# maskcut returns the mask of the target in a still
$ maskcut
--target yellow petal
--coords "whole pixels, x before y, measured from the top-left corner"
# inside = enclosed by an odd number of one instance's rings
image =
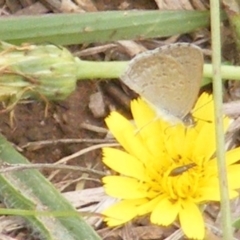
[[[200,195],[198,200],[202,202],[207,201],[220,201],[220,190],[218,186],[214,187],[209,186],[211,187],[205,186],[207,187],[204,187],[200,189],[199,190]]]
[[[136,126],[139,131],[140,134],[144,137],[145,135],[149,135],[149,132],[155,132],[161,130],[160,126],[158,121],[156,121],[156,114],[153,110],[143,99],[139,98],[137,100],[133,100],[131,103],[131,110]]]
[[[166,135],[165,144],[167,151],[171,156],[173,159],[178,157],[176,156],[183,156],[185,148],[181,146],[184,146],[186,142],[185,143],[186,138],[185,137],[186,133],[186,129],[182,124],[178,124],[174,126],[170,126],[168,129],[164,130],[166,131]]]
[[[156,116],[156,114],[143,99],[139,98],[138,100],[133,100],[131,103],[131,109],[133,116],[137,129],[136,134],[139,134],[143,140],[145,144],[145,145],[154,156],[158,157],[158,154],[161,153],[161,148],[163,145],[163,141],[164,141],[161,121]]]
[[[193,127],[187,127],[186,130],[185,143],[182,145],[184,154],[183,157],[188,158],[186,159],[191,159],[193,154],[192,154],[194,147],[196,143],[195,142],[197,136],[195,135],[198,135],[198,130]]]
[[[206,159],[210,159],[215,151],[216,151],[215,131],[215,125],[210,123],[206,123],[202,126],[201,130],[196,136],[194,148],[192,149],[193,155],[192,157],[194,158],[195,156],[199,158],[201,157]]]
[[[125,140],[123,137],[123,132],[127,131],[128,132],[133,132],[135,131],[135,127],[125,118],[120,114],[117,112],[111,112],[111,113],[105,120],[106,124],[113,135],[117,140],[124,148],[128,146],[125,146]]]
[[[127,153],[117,149],[111,148],[103,148],[103,162],[110,168],[117,172],[127,176],[136,178],[137,179],[145,180],[145,169],[142,163],[137,159],[131,155]]]
[[[189,201],[185,200],[187,201],[182,201],[182,208],[180,209],[179,216],[181,227],[186,236],[191,239],[203,239],[205,235],[205,231],[204,222],[202,214],[199,209],[193,202]]]
[[[152,223],[161,225],[166,226],[167,226],[173,223],[175,220],[179,212],[180,206],[179,202],[173,203],[166,198],[163,198],[157,205],[156,207],[152,212],[150,219]]]
[[[106,216],[104,220],[107,222],[108,226],[115,226],[120,225],[127,222],[131,220],[137,216],[137,205],[140,205],[145,203],[147,201],[144,199],[140,199],[136,200],[124,200],[117,203],[111,206],[102,212],[102,214]]]
[[[105,192],[109,195],[113,197],[124,199],[128,199],[143,198],[148,196],[148,187],[139,182],[138,180],[131,178],[120,176],[107,176],[102,179],[104,186]]]
[[[198,130],[200,130],[202,125],[203,125],[207,122],[214,124],[214,108],[213,99],[212,95],[206,94],[208,93],[203,93],[198,99],[193,110],[192,109],[192,113],[194,117],[198,123]]]
[[[126,119],[122,116],[116,112],[112,112],[109,117],[106,118],[106,123],[108,127],[119,143],[123,146],[126,151],[137,158],[143,162],[147,162],[151,160],[152,156],[149,152],[147,148],[145,146],[139,134],[136,134],[136,128]]]
[[[220,190],[218,186],[218,184],[216,184],[216,187],[209,187],[207,186],[203,188],[199,189],[200,195],[198,199],[199,202],[212,201],[220,201]],[[229,188],[228,191],[229,199],[231,199],[235,198],[239,195],[237,191],[233,191],[235,190]],[[216,181],[217,183],[217,180]]]
[[[240,189],[240,164],[236,164],[232,165],[227,168],[228,178],[228,187],[231,189]]]
[[[229,191],[228,196],[229,194],[229,199],[233,199],[239,197],[239,195],[238,191],[230,190]]]
[[[214,111],[214,107],[212,99],[212,95],[207,94],[203,93],[199,98],[197,102],[193,111],[194,117],[195,117],[197,121],[197,125],[195,129],[198,133],[198,135],[195,140],[195,148],[193,148],[193,150],[194,156],[203,157],[203,156],[207,159],[208,159],[212,156],[215,151],[216,147],[215,140],[215,128]],[[229,120],[225,119],[224,118],[224,122],[227,127]]]
[[[153,211],[156,207],[159,202],[163,199],[163,195],[160,195],[154,198],[155,199],[150,200],[144,204],[143,204],[139,206],[137,212],[138,210],[138,215],[141,215],[139,216],[143,215],[148,214],[148,213]]]
[[[226,165],[228,166],[237,162],[240,160],[240,147],[233,149],[226,152]],[[217,159],[215,158],[210,161],[209,160],[208,166],[215,166],[216,168],[217,164]]]
[[[195,112],[199,114],[201,113],[201,117],[205,115],[206,114],[204,109],[202,108],[204,107],[213,108],[213,98],[212,94],[209,94],[204,92],[204,93],[201,94],[196,103],[193,109],[194,114]]]
[[[227,165],[230,165],[235,163],[240,160],[240,147],[233,149],[227,152],[226,155],[226,161]]]

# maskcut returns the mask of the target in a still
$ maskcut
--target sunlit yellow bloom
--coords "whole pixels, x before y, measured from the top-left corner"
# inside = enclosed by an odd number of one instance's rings
[[[216,159],[214,155],[216,149],[215,140],[215,128],[213,110],[212,96],[202,94],[193,110],[193,114],[197,124],[193,127],[186,127],[181,123],[174,125],[167,123],[160,119],[153,121],[156,117],[154,111],[141,99],[132,102],[131,107],[134,123],[132,123],[116,112],[112,112],[106,120],[106,124],[114,136],[124,149],[103,148],[103,162],[118,174],[103,178],[104,187],[107,194],[120,200],[119,202],[106,209],[103,213],[106,217],[106,221],[109,226],[114,226],[123,224],[139,216],[150,214],[150,219],[152,223],[166,226],[172,224],[175,220],[179,220],[183,231],[188,238],[199,239],[203,239],[205,234],[204,219],[199,206],[210,201],[220,201],[220,193]],[[239,195],[236,190],[240,188],[240,164],[235,164],[240,158],[240,148],[227,152],[226,156],[228,175],[229,191],[229,195],[231,199]],[[229,119],[225,117],[224,122],[226,129],[229,124]]]

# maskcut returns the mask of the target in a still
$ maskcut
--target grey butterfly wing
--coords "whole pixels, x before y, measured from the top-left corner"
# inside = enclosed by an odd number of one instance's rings
[[[125,72],[121,77],[121,80],[129,87],[140,95],[153,106],[154,106],[160,115],[170,114],[177,118],[182,119],[190,112],[197,98],[202,77],[203,57],[199,48],[190,44],[182,43],[180,44],[174,44],[148,51],[138,55],[133,59],[130,62]]]
[[[182,107],[180,115],[186,116],[190,112],[194,105],[198,96],[199,90],[201,85],[203,70],[203,64],[204,62],[203,55],[200,48],[192,44],[186,43],[178,43],[162,47],[156,50],[162,54],[167,54],[165,55],[171,56],[181,65],[185,72],[186,80],[185,78],[186,83],[186,87],[183,92],[179,92],[186,98],[185,105]]]
[[[169,114],[176,118],[180,118],[184,117],[180,107],[185,104],[185,98],[180,94],[186,90],[185,81],[186,77],[185,75],[185,71],[179,63],[172,57],[161,53],[155,54],[156,49],[152,51],[148,51],[138,55],[135,58],[131,60],[126,70],[122,76],[121,75],[121,80],[130,88],[136,92],[155,108],[157,110],[158,114],[164,117]]]

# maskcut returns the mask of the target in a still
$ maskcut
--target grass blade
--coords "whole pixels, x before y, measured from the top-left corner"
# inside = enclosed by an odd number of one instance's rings
[[[48,42],[65,45],[81,43],[104,42],[127,39],[141,39],[157,37],[163,37],[190,32],[198,28],[209,25],[209,11],[110,11],[104,12],[78,14],[53,14],[38,16],[9,17],[0,19],[0,39],[12,43],[19,44],[23,42],[30,42],[39,43]]]

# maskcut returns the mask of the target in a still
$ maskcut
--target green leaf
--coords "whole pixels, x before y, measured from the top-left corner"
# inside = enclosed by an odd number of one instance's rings
[[[51,14],[39,16],[27,16],[0,18],[0,39],[6,41],[17,44],[24,42],[44,43],[48,42],[65,45],[71,44],[99,42],[107,42],[126,39],[136,39],[138,40],[147,38],[162,37],[170,36],[176,34],[188,33],[201,27],[205,27],[209,25],[209,11],[156,11],[114,11],[90,13],[78,14]]]

